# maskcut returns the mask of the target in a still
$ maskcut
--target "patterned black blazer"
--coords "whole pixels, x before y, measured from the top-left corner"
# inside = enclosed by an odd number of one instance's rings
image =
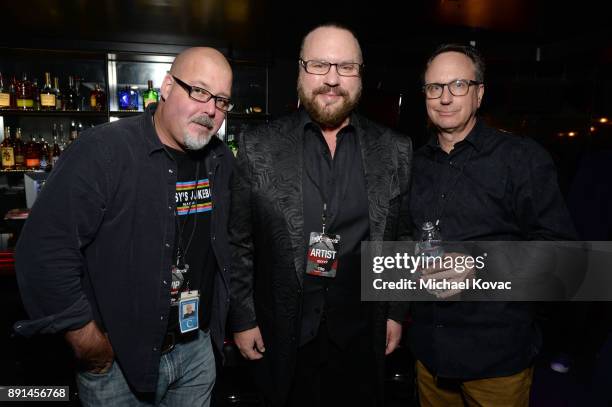
[[[262,375],[266,376],[280,404],[289,390],[295,358],[301,315],[301,295],[307,244],[304,240],[302,191],[304,130],[299,112],[244,135],[239,140],[239,150],[232,188],[229,235],[232,253],[231,280],[230,330],[237,332],[259,326],[266,346]],[[369,202],[370,239],[374,241],[410,239],[408,208],[408,193],[411,169],[412,145],[409,138],[377,124],[357,114],[352,114],[351,123],[355,128],[359,140]],[[391,305],[380,302],[373,313],[373,333],[381,368],[381,381],[385,344],[386,318],[401,320],[405,318],[405,307],[400,304]]]

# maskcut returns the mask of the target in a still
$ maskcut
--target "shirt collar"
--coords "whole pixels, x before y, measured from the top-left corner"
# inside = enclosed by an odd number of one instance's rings
[[[480,151],[483,147],[484,143],[484,138],[485,136],[483,130],[484,124],[481,119],[477,118],[474,126],[470,132],[465,138],[465,139],[457,143],[461,145],[468,144],[472,145],[476,151]],[[441,149],[437,135],[433,130],[429,139],[426,145],[432,150]]]

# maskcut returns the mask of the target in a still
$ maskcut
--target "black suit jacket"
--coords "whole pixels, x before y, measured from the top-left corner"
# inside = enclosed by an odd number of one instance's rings
[[[259,326],[267,348],[258,373],[269,389],[274,389],[274,396],[269,395],[275,404],[282,404],[290,390],[300,330],[302,286],[305,269],[306,247],[303,230],[302,178],[303,174],[303,143],[304,130],[300,124],[300,112],[260,128],[240,139],[236,171],[232,185],[232,202],[230,218],[230,243],[232,247],[230,327],[235,333]],[[350,118],[359,140],[369,202],[370,237],[374,241],[409,239],[408,195],[411,166],[412,146],[409,138],[376,124],[354,113]],[[403,320],[406,308],[401,304],[373,303],[371,315],[372,336],[382,385],[387,318]]]

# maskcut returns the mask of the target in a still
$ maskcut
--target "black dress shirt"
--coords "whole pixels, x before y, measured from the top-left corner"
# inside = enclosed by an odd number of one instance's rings
[[[338,132],[336,150],[333,158],[319,127],[309,119],[304,111],[304,167],[303,186],[304,238],[308,243],[311,232],[322,232],[322,223],[323,203],[327,203],[326,226],[326,233],[340,235],[337,276],[332,278],[304,275],[303,309],[300,346],[316,337],[321,316],[326,320],[331,340],[341,345],[349,340],[366,328],[365,318],[361,318],[360,287],[360,263],[361,241],[369,239],[369,226],[368,201],[359,143],[354,127],[349,125]]]
[[[442,238],[447,241],[575,240],[575,233],[563,199],[558,187],[555,167],[547,152],[530,139],[516,136],[490,128],[479,120],[469,135],[448,154],[440,148],[435,137],[414,154],[414,174],[410,200],[415,236],[424,221],[439,219]],[[534,318],[532,305],[527,303],[514,303],[441,302],[437,303],[414,303],[411,308],[413,324],[409,332],[411,345],[416,356],[437,376],[467,379],[502,376],[517,373],[530,365],[540,346],[540,334]]]

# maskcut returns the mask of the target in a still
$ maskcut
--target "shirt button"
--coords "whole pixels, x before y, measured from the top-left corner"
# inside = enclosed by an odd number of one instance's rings
[[[158,348],[156,347],[154,347],[152,348],[153,352],[157,352],[158,350]]]
[[[162,320],[164,320],[164,316],[160,316],[160,320],[164,321]]]
[[[164,285],[167,285],[167,281],[165,279],[163,282]]]
[[[169,169],[168,171],[170,174],[174,174],[174,173],[173,169]]]
[[[453,165],[453,161],[451,161],[453,160],[449,161],[449,165],[453,166],[451,165]]]
[[[212,238],[212,240],[216,240],[216,236],[214,235],[210,238]]]
[[[438,324],[437,323],[436,328],[444,328],[444,325],[442,324]]]
[[[442,200],[443,198],[444,200],[446,196],[443,192],[441,195]]]
[[[165,247],[168,248],[170,248],[170,244],[169,243],[165,243]]]

